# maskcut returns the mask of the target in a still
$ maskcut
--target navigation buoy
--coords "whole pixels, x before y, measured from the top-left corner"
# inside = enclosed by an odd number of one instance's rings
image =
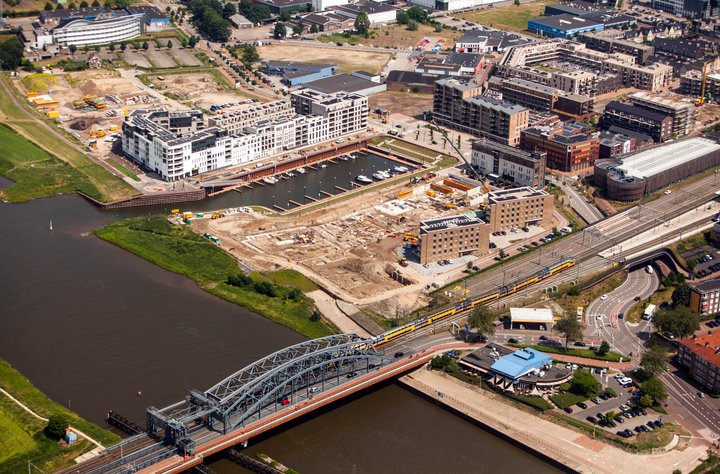
[[[141,396],[142,394],[142,392],[138,390],[137,392],[137,396]]]

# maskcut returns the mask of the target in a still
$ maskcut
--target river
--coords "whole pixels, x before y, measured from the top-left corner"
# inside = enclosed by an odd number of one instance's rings
[[[47,395],[100,425],[111,408],[144,426],[144,409],[149,406],[162,407],[179,400],[192,388],[205,389],[241,367],[277,349],[301,341],[302,337],[249,311],[211,296],[183,277],[168,272],[93,236],[91,230],[120,217],[149,211],[142,208],[120,214],[99,211],[77,196],[65,196],[18,204],[0,204],[0,246],[4,272],[0,272],[0,357],[7,360]],[[302,472],[413,472],[417,473],[503,471],[552,472],[556,469],[393,384],[388,385],[250,445],[250,452],[263,452]],[[226,461],[218,461],[211,466],[220,473],[246,472]]]

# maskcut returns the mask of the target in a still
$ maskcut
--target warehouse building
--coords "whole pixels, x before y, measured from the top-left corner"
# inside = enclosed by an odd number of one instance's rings
[[[422,60],[416,65],[415,72],[430,74],[435,74],[449,76],[474,76],[482,65],[483,61],[483,55],[451,51],[452,52],[425,53]]]
[[[420,249],[420,263],[423,264],[440,260],[457,258],[468,255],[481,255],[489,251],[489,227],[487,223],[473,214],[439,218],[420,222],[419,241]]]
[[[512,180],[515,185],[540,189],[544,187],[545,181],[546,153],[539,151],[528,152],[518,148],[509,146],[493,141],[483,139],[473,142],[471,163],[477,170],[485,175],[494,175]]]
[[[472,29],[465,31],[455,45],[455,51],[478,54],[487,54],[495,52],[503,52],[509,47],[527,43],[528,40],[518,35],[498,30]]]
[[[553,16],[536,18],[528,21],[528,30],[542,36],[565,38],[571,38],[576,36],[581,33],[604,30],[605,26],[603,22],[569,14],[563,14]]]
[[[553,210],[554,197],[547,192],[529,187],[522,187],[492,192],[488,194],[488,201],[490,212],[490,232],[508,231],[514,228],[521,228],[535,225],[547,229],[551,227]]]
[[[355,20],[361,11],[366,13],[371,24],[384,24],[396,22],[396,17],[399,10],[397,7],[385,3],[377,2],[373,0],[359,0],[356,2],[343,4],[334,6],[332,10],[337,13],[348,17]]]
[[[303,83],[334,75],[337,65],[331,64],[289,61],[275,60],[263,60],[261,63],[261,69],[268,74],[282,76],[283,82],[291,86],[295,86],[305,84]]]
[[[611,160],[598,160],[595,164],[594,180],[597,185],[605,189],[608,199],[619,201],[632,201],[639,200],[645,195],[710,168],[720,165],[720,143],[704,138],[693,138],[675,142]]]
[[[387,90],[387,86],[354,74],[338,74],[303,83],[303,87],[324,93],[334,93],[343,91],[360,94],[360,95],[367,96]]]

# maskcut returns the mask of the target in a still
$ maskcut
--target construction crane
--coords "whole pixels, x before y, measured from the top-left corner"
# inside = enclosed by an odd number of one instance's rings
[[[477,180],[483,182],[484,187],[489,191],[489,187],[482,177],[475,169],[465,158],[461,152],[458,148],[452,141],[449,137],[447,133],[442,127],[436,126],[445,139],[451,146],[462,160],[472,172]],[[434,125],[434,119],[430,120],[431,125]]]
[[[710,94],[706,97],[707,70],[707,66],[714,63],[714,59],[709,61],[706,61],[703,65],[701,85],[701,91],[700,98],[696,102],[696,106],[702,105],[706,100],[710,100]]]

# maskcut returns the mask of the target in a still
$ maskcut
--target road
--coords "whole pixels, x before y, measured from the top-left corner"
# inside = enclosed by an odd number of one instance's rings
[[[697,389],[688,381],[684,373],[679,369],[671,365],[660,377],[670,395],[669,399],[668,408],[687,428],[694,431],[701,436],[708,438],[713,442],[717,442],[720,434],[720,401],[708,397],[700,398]],[[703,430],[710,429],[709,433]]]
[[[565,192],[569,199],[572,207],[589,225],[604,219],[604,215],[577,190],[573,185],[574,184],[562,177],[560,184],[561,189]]]
[[[620,318],[619,315],[625,315],[636,304],[640,304],[634,299],[639,296],[640,300],[644,300],[655,292],[659,286],[660,282],[657,272],[649,273],[643,268],[629,273],[627,278],[623,284],[608,294],[592,302],[586,309],[586,336],[594,340],[607,340],[618,352],[628,355],[632,354],[636,359],[642,351],[643,340],[649,340],[652,327],[650,321],[642,321],[638,323],[629,323],[625,317]]]

